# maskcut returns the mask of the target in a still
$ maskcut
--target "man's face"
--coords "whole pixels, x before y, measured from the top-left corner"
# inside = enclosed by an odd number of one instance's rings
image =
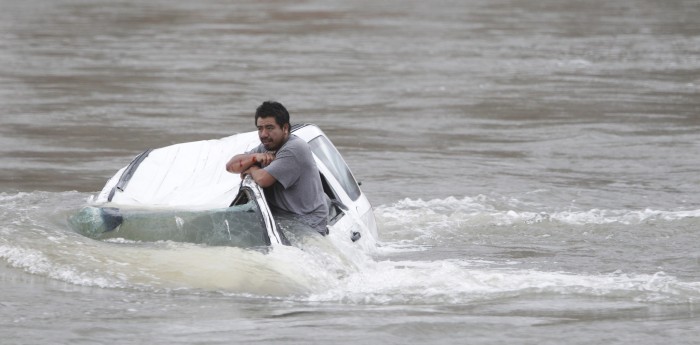
[[[268,151],[275,151],[279,149],[286,140],[288,136],[288,126],[281,127],[276,123],[274,115],[269,117],[259,117],[256,124],[260,141]]]

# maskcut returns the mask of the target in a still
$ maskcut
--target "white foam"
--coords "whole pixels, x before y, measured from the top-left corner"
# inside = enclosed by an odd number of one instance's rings
[[[0,202],[10,201],[14,200],[21,199],[31,194],[24,192],[14,193],[14,194],[3,192],[1,193],[0,194]]]
[[[52,261],[39,251],[30,249],[15,248],[6,246],[0,246],[0,258],[4,258],[11,266],[23,269],[29,273],[40,275],[78,285],[89,286],[94,286],[106,288],[114,288],[126,286],[125,282],[121,280],[106,276],[78,270],[68,265],[62,265]]]
[[[390,231],[396,228],[404,229],[418,226],[423,228],[432,226],[453,227],[489,225],[501,226],[505,225],[553,222],[575,225],[591,224],[595,225],[616,223],[625,225],[641,223],[651,221],[675,221],[690,218],[700,218],[700,210],[662,210],[646,209],[638,210],[616,209],[611,210],[601,209],[579,210],[528,210],[524,208],[535,208],[539,206],[525,205],[514,199],[504,202],[500,200],[490,200],[482,195],[476,198],[467,197],[460,199],[452,197],[444,199],[436,199],[427,201],[406,199],[400,201],[392,205],[378,207],[375,213],[380,224],[386,226]]]
[[[700,282],[682,282],[661,272],[651,275],[629,275],[618,273],[606,275],[582,275],[563,272],[546,272],[534,270],[495,269],[491,270],[473,269],[469,263],[464,261],[442,260],[431,262],[397,261],[386,261],[378,262],[372,267],[368,267],[347,279],[335,289],[321,294],[312,295],[309,299],[315,301],[332,301],[365,304],[455,304],[489,300],[528,294],[557,295],[574,295],[600,297],[619,297],[641,302],[663,302],[678,303],[700,301]]]
[[[527,294],[543,294],[617,297],[637,301],[684,302],[700,300],[700,282],[684,282],[661,272],[650,275],[618,272],[606,275],[544,271],[536,269],[496,268],[489,262],[456,259],[391,261],[381,256],[399,253],[428,251],[432,249],[418,239],[434,236],[438,229],[446,240],[455,239],[450,232],[463,233],[464,228],[492,224],[560,223],[571,224],[630,224],[652,221],[674,221],[700,217],[700,210],[628,210],[542,211],[514,200],[496,200],[481,196],[474,198],[449,198],[426,201],[405,199],[392,205],[378,207],[376,213],[382,235],[390,237],[392,242],[380,242],[375,250],[365,250],[342,234],[313,238],[300,248],[284,247],[264,252],[225,247],[211,247],[169,242],[148,243],[114,240],[110,242],[93,241],[55,228],[54,209],[44,208],[34,202],[38,198],[48,205],[54,204],[56,197],[39,193],[20,195],[0,195],[5,200],[24,197],[28,200],[6,202],[3,209],[6,213],[0,244],[0,255],[9,265],[31,273],[80,285],[100,287],[144,289],[154,291],[205,291],[260,298],[278,298],[349,303],[396,304],[466,303]],[[83,195],[73,193],[57,196],[71,201]],[[500,268],[508,262],[497,262]]]

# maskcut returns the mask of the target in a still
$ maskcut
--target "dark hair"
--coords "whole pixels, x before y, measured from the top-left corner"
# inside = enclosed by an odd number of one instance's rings
[[[265,118],[274,116],[276,122],[281,128],[286,124],[290,125],[289,114],[286,108],[280,103],[273,101],[265,101],[256,109],[255,118],[255,124],[257,125],[258,118]]]

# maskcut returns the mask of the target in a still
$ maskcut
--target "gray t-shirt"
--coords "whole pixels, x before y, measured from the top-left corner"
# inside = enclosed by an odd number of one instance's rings
[[[267,166],[262,168],[278,180],[275,184],[265,189],[265,195],[269,205],[274,213],[291,214],[301,222],[310,226],[320,232],[325,233],[327,224],[328,208],[319,173],[308,144],[303,140],[292,134],[279,150],[275,154],[275,159]],[[262,144],[247,153],[263,153],[267,151]]]

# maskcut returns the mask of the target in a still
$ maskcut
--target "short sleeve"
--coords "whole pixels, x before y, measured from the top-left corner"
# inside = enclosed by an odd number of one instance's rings
[[[290,187],[298,180],[302,170],[298,159],[295,155],[292,147],[285,146],[277,152],[275,158],[264,170],[274,177],[285,189]]]

